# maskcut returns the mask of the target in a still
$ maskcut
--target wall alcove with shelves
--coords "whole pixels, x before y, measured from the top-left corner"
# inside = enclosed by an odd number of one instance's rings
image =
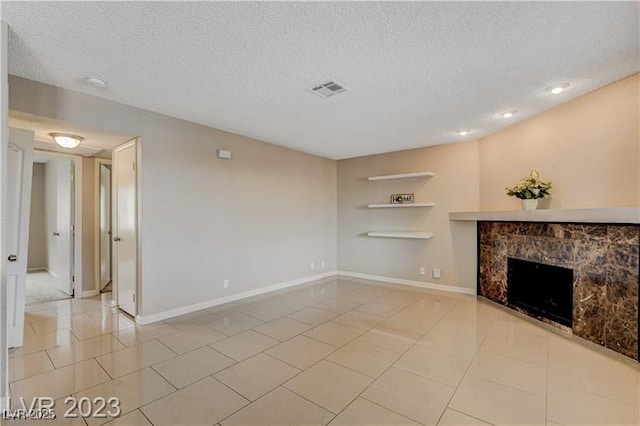
[[[427,240],[433,238],[433,233],[425,230],[375,230],[367,233],[367,237],[394,238],[417,239]],[[402,173],[397,174],[373,176],[368,177],[368,182],[373,182],[405,179],[428,178],[436,176],[433,172],[425,171],[420,172]],[[368,204],[368,209],[379,209],[396,208],[400,209],[413,208],[426,208],[433,207],[435,204],[431,202],[416,202],[412,203],[376,203]]]

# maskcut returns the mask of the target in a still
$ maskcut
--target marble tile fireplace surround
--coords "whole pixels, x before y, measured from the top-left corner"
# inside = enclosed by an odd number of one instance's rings
[[[491,300],[549,324],[557,328],[638,360],[639,287],[640,277],[640,209],[632,208],[620,217],[616,217],[610,222],[606,222],[607,214],[591,216],[592,209],[583,209],[587,216],[579,214],[580,210],[575,210],[573,214],[561,214],[562,210],[542,212],[476,212],[450,213],[450,220],[477,220],[478,240],[478,294]],[[508,302],[509,284],[508,263],[510,258],[554,267],[567,268],[573,271],[573,289],[570,327],[560,324],[531,309],[525,309]],[[584,223],[579,219],[583,217],[590,217]]]

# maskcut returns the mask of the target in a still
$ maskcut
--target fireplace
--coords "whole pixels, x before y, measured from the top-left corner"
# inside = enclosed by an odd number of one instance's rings
[[[508,257],[507,269],[507,300],[508,304],[519,307],[534,315],[539,315],[568,327],[572,327],[573,301],[573,285],[574,275],[572,269]]]
[[[480,222],[478,226],[479,251],[478,294],[544,322],[558,329],[611,349],[638,360],[640,271],[640,225],[576,223],[500,222]],[[513,279],[522,281],[523,287],[512,288]],[[561,278],[554,278],[556,271]]]

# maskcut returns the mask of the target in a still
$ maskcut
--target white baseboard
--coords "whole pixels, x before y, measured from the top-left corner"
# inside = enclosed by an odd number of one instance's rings
[[[101,293],[97,290],[90,290],[88,291],[83,291],[82,294],[82,298],[86,298],[95,296]]]
[[[30,268],[27,268],[27,272],[32,272],[43,271],[47,272],[47,268],[45,267],[34,267]]]
[[[139,315],[135,318],[138,324],[144,325],[164,320],[194,312],[204,309],[250,297],[256,296],[291,287],[334,276],[338,273],[335,271],[324,273],[305,277],[293,280],[239,293],[186,306],[165,311],[159,313],[141,316]]]
[[[390,283],[422,288],[462,294],[476,295],[476,289],[439,284],[426,282],[415,281],[383,276],[347,271],[338,271],[338,276],[343,276]]]

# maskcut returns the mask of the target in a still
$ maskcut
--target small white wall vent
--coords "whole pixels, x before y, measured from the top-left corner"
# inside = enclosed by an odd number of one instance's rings
[[[323,98],[327,98],[346,91],[346,89],[343,85],[338,83],[334,81],[330,81],[308,89],[312,92]]]

